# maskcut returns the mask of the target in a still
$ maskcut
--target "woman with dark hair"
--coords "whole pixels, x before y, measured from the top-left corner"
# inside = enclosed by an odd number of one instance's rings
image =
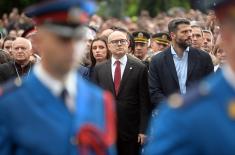
[[[90,53],[91,62],[90,71],[90,77],[92,77],[93,70],[96,64],[99,63],[100,63],[110,58],[110,52],[109,52],[106,39],[102,38],[98,37],[100,38],[96,38],[91,42]]]

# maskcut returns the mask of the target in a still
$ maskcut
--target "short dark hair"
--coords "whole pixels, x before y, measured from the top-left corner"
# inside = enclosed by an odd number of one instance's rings
[[[203,35],[203,30],[201,26],[197,25],[192,25],[191,28],[196,28],[200,29],[201,33],[202,37]]]
[[[168,25],[168,29],[169,33],[174,32],[176,32],[178,28],[178,25],[183,24],[190,25],[190,21],[188,19],[182,18],[176,18],[172,20],[171,20]]]

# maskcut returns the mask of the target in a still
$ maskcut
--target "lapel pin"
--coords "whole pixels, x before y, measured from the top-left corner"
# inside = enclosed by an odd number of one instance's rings
[[[132,70],[132,67],[130,67],[130,70]]]

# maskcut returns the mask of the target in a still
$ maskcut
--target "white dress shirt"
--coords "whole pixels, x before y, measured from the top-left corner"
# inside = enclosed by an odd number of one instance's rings
[[[119,59],[120,62],[121,74],[121,80],[125,69],[125,68],[127,61],[127,57],[125,54],[123,57]],[[115,65],[116,60],[118,60],[118,59],[115,59],[112,55],[111,59],[111,63],[112,75],[112,77],[114,81],[114,76],[116,67],[116,63]]]
[[[171,46],[171,53],[173,57],[173,59],[175,66],[178,79],[180,90],[181,94],[186,94],[186,83],[187,79],[188,63],[188,59],[189,47],[187,47],[183,53],[183,56],[181,57],[178,56],[174,49],[172,45]]]
[[[53,77],[42,67],[41,63],[37,63],[39,64],[35,64],[34,70],[33,70],[36,76],[42,83],[45,86],[49,89],[54,96],[59,97],[64,88],[65,89],[66,89],[68,93],[68,95],[65,100],[66,100],[66,103],[65,103],[67,107],[71,112],[74,111],[75,107],[75,101],[77,89],[76,84],[77,84],[76,71],[74,70],[70,71],[66,77],[64,81],[62,81],[58,80]]]

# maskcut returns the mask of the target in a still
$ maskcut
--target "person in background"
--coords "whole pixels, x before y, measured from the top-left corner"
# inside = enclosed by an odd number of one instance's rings
[[[17,77],[20,81],[22,76],[28,76],[32,68],[33,64],[34,63],[30,62],[30,57],[32,54],[32,46],[31,42],[27,39],[20,37],[19,37],[15,39],[12,44],[12,53],[13,61],[10,61],[4,64],[0,65],[0,83],[3,83],[11,79]]]
[[[137,32],[133,32],[132,37],[133,35],[135,45],[134,56],[144,63],[147,67],[148,69],[149,67],[149,65],[150,59],[147,54],[148,53],[148,49],[150,41],[150,34],[146,32],[142,31],[135,31]]]
[[[5,52],[9,53],[9,54],[13,59],[12,46],[13,41],[17,38],[8,36],[3,40],[2,48]]]
[[[203,39],[204,41],[202,46],[202,50],[203,50],[209,53],[212,53],[213,46],[214,42],[214,38],[212,32],[209,30],[202,30],[203,34]]]
[[[94,69],[95,65],[96,65],[109,59],[110,57],[110,53],[108,49],[107,42],[104,38],[103,38],[97,37],[99,38],[95,38],[91,43],[90,54],[91,61],[91,65],[89,69],[90,69],[90,77],[91,79]]]
[[[2,64],[7,63],[11,61],[11,59],[10,55],[6,52],[4,50],[0,49],[0,64]]]
[[[192,25],[191,28],[192,26],[192,46],[193,48],[197,48],[197,49],[201,50],[204,42],[203,34],[202,29],[200,26],[196,25]]]
[[[170,43],[171,39],[168,33],[164,32],[160,32],[160,33],[153,34],[151,38],[151,50],[153,51],[153,55],[152,56],[162,51],[163,51],[170,46]]]
[[[164,51],[152,57],[150,64],[149,75],[149,88],[152,105],[156,106],[170,95],[173,93],[178,92],[183,95],[186,94],[189,88],[213,72],[213,66],[212,61],[208,53],[195,48],[191,48],[192,40],[192,31],[190,21],[184,18],[176,18],[171,20],[168,25],[169,33],[172,39],[171,46]]]
[[[32,54],[30,58],[30,61],[36,63],[40,62],[41,61],[40,52],[38,48],[37,43],[35,40],[35,36],[37,33],[36,27],[34,25],[30,25],[32,26],[29,26],[29,28],[27,28],[21,36],[27,39],[29,39],[32,45]]]
[[[226,52],[224,46],[223,48],[222,39],[220,35],[219,35],[217,39],[216,43],[213,49],[213,53],[215,56],[217,60],[217,65],[214,66],[214,72],[216,72],[216,73],[221,71],[221,70],[226,63]]]
[[[89,27],[85,27],[85,31],[86,35],[85,37],[86,45],[86,49],[87,49],[84,57],[82,61],[82,64],[81,65],[85,67],[89,66],[90,64],[91,66],[91,60],[89,51],[91,47],[91,43],[94,38],[96,37],[96,33],[95,29],[92,29],[94,28],[87,26]]]
[[[212,61],[214,65],[217,65],[217,60],[214,54],[213,55],[213,50],[212,52],[214,45],[214,41],[215,43],[214,39],[215,40],[211,31],[209,30],[203,30],[202,33],[203,31],[203,36],[204,42],[202,48],[202,50],[206,51],[211,57]]]
[[[108,40],[108,48],[110,51],[112,56],[109,60],[103,63],[99,64],[95,66],[94,75],[93,79],[96,84],[105,89],[110,91],[115,97],[117,109],[117,149],[118,155],[136,155],[140,154],[141,145],[143,145],[146,139],[145,129],[149,119],[150,113],[150,102],[148,89],[147,72],[147,67],[137,59],[127,54],[129,45],[129,37],[127,33],[121,29],[117,29],[109,35]]]

